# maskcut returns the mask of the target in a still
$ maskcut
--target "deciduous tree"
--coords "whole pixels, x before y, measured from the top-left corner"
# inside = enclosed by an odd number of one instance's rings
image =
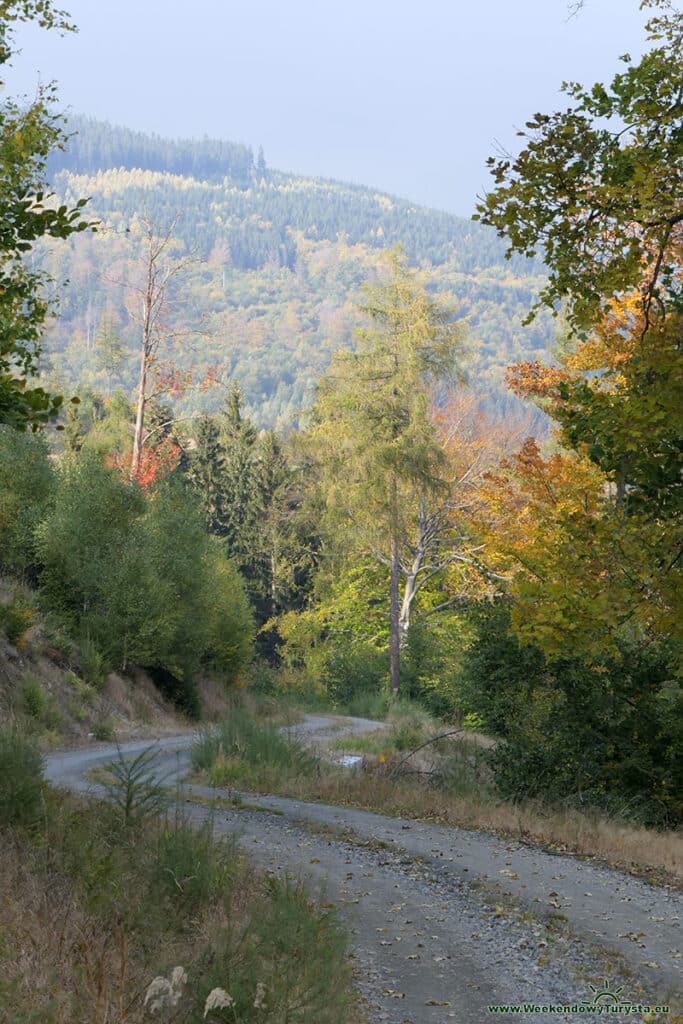
[[[88,200],[80,198],[73,207],[57,205],[45,182],[45,167],[48,155],[56,147],[63,145],[66,137],[62,120],[55,112],[55,88],[50,84],[40,86],[35,99],[29,104],[8,100],[0,106],[0,421],[19,429],[35,428],[56,417],[64,400],[33,382],[38,373],[42,333],[51,308],[45,296],[46,276],[28,266],[26,259],[37,241],[44,238],[64,239],[93,225],[83,219],[83,208]],[[9,0],[0,6],[0,67],[5,69],[14,54],[13,30],[17,23],[34,21],[44,28],[63,32],[75,30],[65,13],[55,8],[51,0]]]
[[[442,489],[444,456],[429,409],[431,389],[454,375],[457,361],[463,350],[462,331],[450,312],[430,296],[400,253],[390,255],[387,276],[368,288],[362,309],[367,324],[357,332],[357,351],[341,351],[333,360],[331,368],[319,383],[312,431],[324,477],[327,505],[342,545],[371,557],[389,569],[389,638],[391,690],[398,692],[400,686],[401,618],[401,545],[416,504]],[[423,546],[430,528],[423,514]],[[409,599],[402,623],[405,628],[410,603]],[[413,588],[418,576],[413,574]]]

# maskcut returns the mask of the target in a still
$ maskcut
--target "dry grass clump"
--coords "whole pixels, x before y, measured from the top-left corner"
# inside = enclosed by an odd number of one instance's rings
[[[131,953],[127,934],[119,922],[113,921],[104,929],[98,916],[87,909],[70,879],[50,866],[47,851],[42,857],[23,836],[5,832],[0,839],[3,870],[0,876],[0,916],[2,920],[3,969],[3,996],[0,1017],[2,1024],[22,1024],[39,1020],[45,1024],[75,1024],[83,1022],[122,1024],[142,1020],[141,1014],[135,1012],[136,993],[144,988],[146,975],[144,961]]]

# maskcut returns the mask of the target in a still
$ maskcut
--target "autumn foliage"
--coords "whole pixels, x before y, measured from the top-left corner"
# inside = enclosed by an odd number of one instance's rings
[[[177,467],[181,453],[180,446],[169,439],[165,439],[155,447],[146,447],[142,449],[137,469],[132,479],[145,491],[149,491]],[[131,466],[132,456],[130,452],[118,453],[111,457],[110,464],[120,471],[125,479],[131,479]]]

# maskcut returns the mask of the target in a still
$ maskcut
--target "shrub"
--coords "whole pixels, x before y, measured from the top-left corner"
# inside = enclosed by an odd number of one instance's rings
[[[349,715],[375,720],[384,720],[391,704],[388,689],[383,690],[375,693],[359,693],[351,699],[344,709]]]
[[[0,824],[25,824],[36,820],[41,810],[44,760],[41,754],[34,745],[14,730],[0,729]]]
[[[197,827],[177,810],[175,814],[164,822],[156,835],[156,844],[149,868],[149,883],[151,898],[173,908],[183,915],[195,913],[203,906],[213,901],[225,899],[230,893],[239,867],[239,861],[235,837],[220,839],[214,837],[211,822],[205,822]]]
[[[0,424],[0,562],[3,567],[21,575],[33,575],[36,559],[34,540],[35,528],[46,512],[54,490],[54,473],[48,457],[48,449],[44,438],[38,434],[19,432],[4,424]]]
[[[63,459],[53,509],[37,531],[37,546],[44,565],[41,577],[41,599],[45,607],[72,635],[88,638],[83,641],[83,670],[94,681],[106,673],[107,664],[124,668],[131,663],[163,669],[176,679],[179,697],[193,710],[197,703],[192,687],[193,674],[201,664],[210,665],[230,684],[247,659],[251,648],[252,622],[239,576],[207,534],[187,489],[177,480],[167,477],[150,498],[102,464],[91,452]]]
[[[249,665],[247,673],[247,684],[250,692],[268,697],[277,695],[279,675],[278,670],[271,665],[266,659],[257,656]]]
[[[265,1016],[255,1005],[259,991],[267,1008],[267,1018],[292,1024],[343,1024],[348,1020],[350,971],[344,933],[332,911],[319,909],[311,904],[302,885],[287,879],[268,877],[259,904],[254,908],[249,926],[238,946],[229,928],[214,944],[210,954],[197,964],[202,976],[196,987],[195,1000],[189,1020],[194,1024],[202,1022],[208,994],[219,987],[235,1002],[225,1020],[256,1021]]]
[[[329,699],[336,707],[345,707],[361,695],[378,694],[386,684],[388,673],[388,658],[386,652],[366,643],[358,643],[333,648],[328,656],[324,671],[324,678]]]
[[[105,683],[110,667],[106,659],[97,648],[91,637],[86,634],[80,639],[80,666],[84,681],[97,690],[101,690]]]
[[[114,727],[110,719],[108,718],[95,723],[93,727],[93,735],[96,740],[100,742],[113,742],[116,736]]]
[[[6,604],[0,604],[0,627],[5,633],[10,643],[21,648],[23,639],[34,620],[35,612],[29,603],[20,597]]]
[[[620,811],[643,825],[674,825],[683,821],[683,695],[675,679],[677,666],[672,644],[664,639],[622,633],[618,640],[618,652],[611,657],[602,656],[593,663],[570,657],[548,661],[538,649],[521,645],[508,626],[507,608],[501,606],[485,617],[466,664],[465,680],[470,710],[478,712],[502,739],[489,756],[501,794],[516,800],[529,796]]]
[[[401,668],[401,684],[402,694],[419,703],[433,716],[444,719],[452,718],[458,706],[458,694],[457,681],[460,653],[462,646],[462,626],[458,615],[451,613],[442,622],[417,619],[410,627]]]
[[[22,683],[22,701],[24,709],[29,716],[34,719],[39,720],[43,718],[47,710],[48,704],[48,697],[43,686],[37,678],[31,673],[27,673]]]
[[[145,652],[150,644],[149,631],[154,628],[154,616],[150,614],[149,625],[145,621],[145,613],[151,613],[155,606],[149,599],[161,600],[163,587],[154,594],[138,524],[144,509],[144,498],[137,488],[129,486],[92,456],[68,457],[62,461],[54,507],[37,531],[37,547],[44,566],[41,576],[40,598],[47,610],[75,637],[85,637],[114,664],[121,665]]]
[[[69,671],[65,675],[66,680],[74,689],[82,701],[86,704],[92,704],[96,696],[96,692],[92,685],[82,679],[73,672]]]

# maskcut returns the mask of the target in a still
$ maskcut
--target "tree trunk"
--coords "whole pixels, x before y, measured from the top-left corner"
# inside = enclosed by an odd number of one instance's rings
[[[134,434],[130,476],[131,482],[137,478],[143,443],[144,419],[146,398],[148,359],[145,345],[143,344],[141,356],[140,371],[136,416]]]
[[[390,558],[390,630],[389,643],[390,665],[390,689],[392,694],[398,696],[400,689],[400,649],[401,645],[400,628],[399,568],[399,548],[396,524],[392,523]]]
[[[143,444],[144,420],[147,397],[147,376],[154,345],[153,330],[153,310],[155,305],[163,295],[163,285],[158,284],[155,277],[155,263],[159,253],[155,250],[150,228],[149,241],[149,252],[146,270],[146,285],[143,299],[141,325],[142,329],[140,371],[130,479],[134,482],[138,473]]]
[[[410,623],[410,616],[412,604],[416,591],[416,577],[411,573],[407,575],[405,582],[399,617],[399,632],[400,646],[404,647],[406,642]]]
[[[391,544],[391,572],[390,595],[390,633],[389,642],[390,664],[390,691],[397,696],[400,690],[400,648],[401,644],[400,629],[399,568],[398,545],[397,538],[392,535]]]

